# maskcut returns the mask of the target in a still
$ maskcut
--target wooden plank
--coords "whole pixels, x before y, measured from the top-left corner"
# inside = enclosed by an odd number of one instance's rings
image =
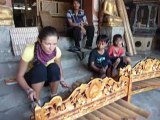
[[[86,118],[90,120],[101,120],[93,114],[92,113],[88,113],[90,114],[85,115],[85,119]]]
[[[142,109],[138,107],[128,103],[125,101],[121,99],[117,101],[117,103],[133,111],[141,116],[146,117],[144,118],[148,118],[150,114],[150,113],[145,111]]]
[[[84,3],[83,7],[84,5],[84,10],[87,17],[87,18],[89,25],[93,25],[93,13],[94,5],[94,1],[92,0],[84,0],[83,5]]]
[[[114,106],[109,105],[104,108],[106,108],[112,111],[112,112],[116,112],[115,113],[120,115],[122,119],[124,117],[129,117],[129,115],[116,108],[112,107]]]
[[[113,106],[113,107],[118,109],[127,114],[131,117],[134,118],[138,118],[140,116],[138,114],[132,111],[131,110],[124,107],[120,105],[115,102],[115,103],[110,104]]]
[[[108,116],[114,118],[112,119],[117,120],[121,119],[121,116],[118,114],[112,111],[111,110],[104,107],[98,110],[99,111],[104,114]]]
[[[160,27],[160,11],[159,13],[160,9],[160,6],[158,9],[158,27]]]
[[[85,116],[79,118],[76,120],[87,120],[89,119],[85,118]]]
[[[93,114],[102,120],[116,120],[104,114],[99,111],[95,111],[91,113],[93,113]]]
[[[137,94],[143,92],[149,91],[160,87],[158,86],[151,86],[149,87],[148,87],[136,90],[132,91],[132,95]]]
[[[53,24],[52,18],[49,13],[50,12],[42,11],[41,10],[40,14],[42,25],[43,27],[48,26],[52,26]]]
[[[128,88],[128,92],[126,98],[125,98],[129,103],[131,101],[132,93],[132,84],[133,86],[131,77],[130,75],[129,79],[130,77],[129,81],[128,85],[129,84]]]
[[[158,78],[153,79],[144,81],[140,81],[140,82],[133,83],[132,92],[132,94],[136,94],[147,91],[158,88],[160,87],[160,79]]]

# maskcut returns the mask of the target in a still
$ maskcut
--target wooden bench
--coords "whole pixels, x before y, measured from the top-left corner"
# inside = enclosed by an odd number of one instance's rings
[[[46,103],[43,107],[37,106],[36,105],[35,112],[35,117],[34,115],[35,120],[72,120],[76,119],[83,120],[89,119],[96,120],[104,119],[102,120],[114,120],[116,117],[120,119],[126,119],[130,118],[131,120],[135,120],[138,116],[142,116],[146,118],[150,115],[146,112],[139,108],[132,105],[121,99],[128,96],[128,90],[130,81],[130,77],[121,76],[119,80],[119,82],[117,82],[111,78],[107,78],[103,79],[98,78],[94,79],[87,84],[83,84],[79,87],[75,89],[72,93],[66,100],[61,100],[63,99],[59,96],[54,97],[50,102]]]
[[[133,68],[129,65],[126,67],[122,69],[120,69],[120,76],[126,76],[130,77],[130,83],[131,81],[129,88],[128,101],[130,101],[132,95],[147,91],[158,88],[160,87],[160,60],[152,58],[148,58],[144,60],[142,60],[136,64]]]

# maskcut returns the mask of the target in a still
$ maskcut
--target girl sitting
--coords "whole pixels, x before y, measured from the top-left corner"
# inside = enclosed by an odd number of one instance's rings
[[[113,65],[112,76],[113,77],[115,77],[118,73],[117,74],[117,69],[122,68],[129,64],[131,64],[131,60],[130,57],[125,56],[125,52],[122,46],[123,41],[122,40],[122,36],[120,34],[116,34],[115,36],[114,34],[113,41],[113,45],[110,46],[108,50],[108,53]]]

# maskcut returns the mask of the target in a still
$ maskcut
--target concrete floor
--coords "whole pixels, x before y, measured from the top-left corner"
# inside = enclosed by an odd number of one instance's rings
[[[27,102],[25,101],[26,97],[24,94],[24,92],[16,85],[11,86],[7,86],[3,83],[1,81],[0,86],[0,109],[0,120],[28,120],[30,116],[32,113],[31,111],[29,102]],[[151,113],[150,117],[147,120],[160,120],[160,89],[155,89],[157,90],[154,90],[138,94],[133,96],[132,98],[132,102],[133,104],[138,106]],[[132,56],[133,64],[133,65],[140,60],[145,58],[147,57],[151,57],[160,58],[160,52],[156,51],[152,52],[141,52],[137,55],[133,57]],[[84,72],[83,68],[76,70],[77,72],[76,74],[75,71],[73,68],[75,68],[76,65],[72,66],[74,67],[67,68],[63,71],[67,73],[68,73],[68,69],[70,71],[70,75],[66,74],[66,78],[67,76],[70,78],[66,79],[69,81],[71,78],[71,76],[79,76],[82,70]],[[144,118],[139,118],[139,120],[145,120]],[[87,71],[84,73],[89,74]],[[73,78],[76,79],[78,79],[78,77]],[[72,71],[73,69],[73,73],[72,75]],[[83,79],[82,77],[81,79]],[[48,91],[47,89],[46,91]],[[13,93],[15,94],[12,94]]]
[[[160,89],[154,89],[156,90],[149,91],[134,95],[132,98],[132,101],[131,102],[135,105],[145,110],[146,111],[151,113],[151,114],[147,120],[160,120]],[[138,120],[146,120],[145,118],[141,118]]]

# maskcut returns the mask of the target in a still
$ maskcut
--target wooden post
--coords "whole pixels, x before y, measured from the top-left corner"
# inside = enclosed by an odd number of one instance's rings
[[[27,4],[27,0],[25,0],[25,10],[24,21],[25,28],[27,25],[27,13],[28,9],[27,11],[28,7]]]
[[[123,11],[125,18],[123,19],[126,19],[126,23],[125,23],[127,27],[127,31],[129,35],[129,37],[131,44],[133,54],[136,55],[137,54],[134,42],[133,37],[130,26],[128,17],[127,13],[124,2],[125,1],[121,0],[121,4],[123,9]]]
[[[128,87],[128,91],[127,96],[126,98],[128,102],[131,102],[132,90],[132,77],[130,75],[129,80],[128,85],[129,83]]]
[[[158,8],[158,27],[160,27],[160,5]]]
[[[89,25],[93,25],[93,2],[95,1],[91,0],[84,0],[83,2],[84,8],[83,8],[87,17]]]
[[[126,20],[126,16],[125,16],[122,4],[122,1],[120,0],[116,0],[117,5],[117,9],[121,18],[123,21],[123,22],[125,33],[124,32],[125,37],[125,41],[127,46],[127,49],[128,51],[131,56],[134,55],[132,47],[130,40],[130,38],[127,27]]]

